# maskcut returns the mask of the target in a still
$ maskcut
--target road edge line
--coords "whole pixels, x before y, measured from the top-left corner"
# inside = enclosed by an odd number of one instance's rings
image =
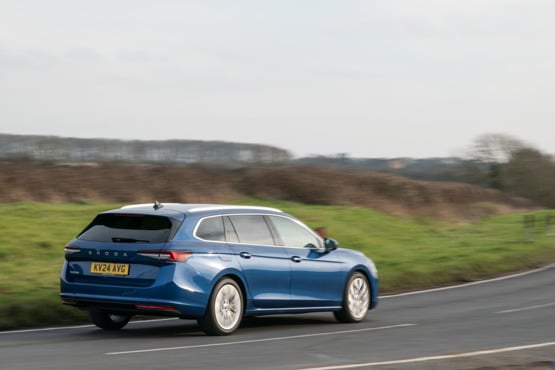
[[[542,348],[551,346],[555,346],[555,342],[547,342],[545,343],[541,343],[511,347],[507,347],[494,349],[447,355],[440,355],[398,360],[351,364],[321,367],[303,368],[298,370],[336,370],[378,366],[395,365],[411,363],[431,361],[462,358],[472,357],[518,351],[521,350]]]
[[[468,287],[471,286],[486,284],[525,276],[545,271],[555,267],[555,263],[535,269],[531,270],[504,276],[483,280],[460,284],[422,290],[400,293],[384,295],[377,297],[380,299],[385,299],[401,297],[413,295],[429,293],[448,290]]]

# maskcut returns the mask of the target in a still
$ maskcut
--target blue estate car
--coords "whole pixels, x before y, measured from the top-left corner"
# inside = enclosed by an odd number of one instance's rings
[[[336,319],[342,322],[357,322],[364,319],[368,311],[377,305],[378,275],[374,263],[360,252],[341,248],[331,239],[324,240],[297,219],[279,210],[265,207],[161,203],[132,205],[98,214],[80,234],[65,247],[65,260],[61,273],[61,298],[63,303],[87,310],[93,323],[102,329],[115,330],[124,327],[135,314],[170,316],[197,320],[204,331],[211,335],[226,335],[236,330],[244,316],[325,311],[333,311]]]

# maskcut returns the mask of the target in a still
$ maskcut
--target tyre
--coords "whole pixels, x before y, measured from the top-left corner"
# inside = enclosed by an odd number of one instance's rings
[[[241,289],[237,283],[233,280],[228,278],[224,278],[217,283],[211,295],[205,315],[199,322],[200,327],[209,335],[228,335],[238,328],[241,322],[243,315],[243,311],[244,301]]]
[[[124,327],[129,321],[131,317],[130,315],[121,315],[109,313],[104,311],[94,310],[90,309],[89,312],[89,316],[92,322],[98,327],[107,330],[118,330]]]
[[[345,288],[342,309],[339,311],[334,312],[334,316],[338,321],[347,323],[360,322],[365,318],[369,308],[370,290],[368,280],[365,275],[359,272],[355,272],[350,276]]]

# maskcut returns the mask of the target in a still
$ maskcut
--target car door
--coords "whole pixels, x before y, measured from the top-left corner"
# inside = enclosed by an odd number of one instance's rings
[[[283,247],[277,246],[266,220],[262,215],[231,215],[224,217],[227,240],[233,252],[237,256],[254,305],[258,308],[283,308],[288,307],[291,276],[291,265],[290,260]]]
[[[341,304],[346,275],[346,265],[338,258],[339,254],[334,251],[324,252],[321,240],[307,227],[297,220],[280,216],[268,216],[279,237],[280,243],[284,245],[285,252],[291,263],[291,298],[290,307],[324,307],[337,306]]]

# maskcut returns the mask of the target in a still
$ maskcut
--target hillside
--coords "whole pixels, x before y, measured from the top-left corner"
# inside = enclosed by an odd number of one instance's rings
[[[128,164],[52,164],[24,161],[0,162],[0,202],[28,201],[51,202],[116,202],[126,203],[159,201],[168,202],[206,202],[221,203],[236,202],[245,197],[249,197],[295,201],[310,204],[335,205],[356,205],[371,208],[395,215],[413,215],[465,220],[483,216],[535,208],[531,202],[497,191],[461,183],[417,181],[390,174],[317,166],[269,166],[235,169],[207,166],[150,165]]]

